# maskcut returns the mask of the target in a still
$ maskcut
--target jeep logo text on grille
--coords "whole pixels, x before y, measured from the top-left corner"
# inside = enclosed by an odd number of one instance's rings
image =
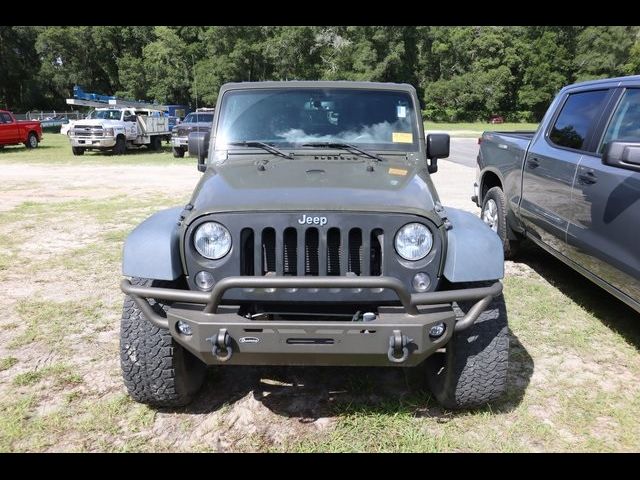
[[[317,217],[319,216],[314,217],[308,216],[305,214],[303,214],[302,218],[298,219],[298,223],[302,225],[305,224],[312,225],[310,224],[323,226],[327,224],[327,218],[323,216],[324,217]]]

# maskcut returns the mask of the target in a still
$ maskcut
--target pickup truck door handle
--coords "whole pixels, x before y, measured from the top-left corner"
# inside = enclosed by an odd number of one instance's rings
[[[590,170],[585,173],[580,174],[578,175],[578,179],[579,183],[586,185],[589,185],[594,184],[597,182],[597,178],[593,170]]]
[[[534,169],[538,167],[539,165],[539,160],[536,158],[531,158],[526,161],[527,165],[530,169]]]

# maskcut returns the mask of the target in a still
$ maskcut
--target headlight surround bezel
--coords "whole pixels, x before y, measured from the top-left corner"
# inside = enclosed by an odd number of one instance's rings
[[[208,260],[219,260],[228,255],[232,248],[233,240],[230,231],[221,223],[214,221],[206,221],[197,226],[194,231],[192,237],[192,241],[194,249],[199,255]],[[198,244],[199,238],[199,234],[207,235],[202,232],[206,229],[210,230],[213,228],[218,229],[218,231],[222,231],[228,240],[227,244],[222,248],[221,252],[211,256],[206,254],[204,247],[200,248]],[[209,232],[210,236],[213,232]],[[207,238],[201,236],[200,238]]]
[[[398,256],[404,260],[412,262],[416,262],[425,259],[433,249],[435,243],[433,234],[430,228],[422,223],[418,222],[410,222],[398,229],[394,237],[394,248]],[[428,247],[419,256],[412,258],[408,255],[402,254],[407,252],[403,250],[404,249],[398,246],[398,242],[401,235],[405,230],[412,227],[414,228],[417,226],[423,228],[429,240],[428,243]]]

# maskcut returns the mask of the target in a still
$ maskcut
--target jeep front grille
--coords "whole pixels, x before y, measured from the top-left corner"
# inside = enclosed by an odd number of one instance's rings
[[[242,275],[257,276],[269,275],[306,276],[382,275],[382,253],[383,232],[380,228],[365,232],[360,228],[342,228],[333,227],[325,230],[314,227],[302,228],[289,227],[282,230],[269,227],[262,229],[243,228],[241,235],[240,263]]]
[[[290,277],[319,276],[333,278],[349,276],[388,276],[398,278],[412,291],[412,279],[417,272],[427,273],[432,281],[432,289],[437,288],[442,254],[442,235],[428,218],[406,213],[343,211],[309,211],[302,213],[295,211],[256,211],[240,213],[219,212],[200,216],[187,227],[183,239],[185,269],[190,289],[196,290],[195,277],[199,271],[208,270],[217,281],[225,277],[246,276],[267,276]],[[293,301],[313,303],[319,302],[361,304],[394,305],[398,303],[397,295],[389,289],[367,288],[337,288],[234,288],[225,293],[224,300],[227,304],[236,304],[268,302],[277,303],[279,309]],[[434,245],[430,254],[422,261],[408,262],[401,259],[394,251],[394,237],[397,231],[405,225],[417,221],[429,226],[434,235]],[[230,231],[233,246],[226,256],[217,260],[210,260],[199,255],[193,242],[195,230],[206,221],[218,221]]]

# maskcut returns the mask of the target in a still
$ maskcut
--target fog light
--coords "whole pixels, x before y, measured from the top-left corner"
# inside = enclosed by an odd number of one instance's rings
[[[195,283],[198,288],[204,291],[212,290],[211,289],[215,283],[213,275],[207,271],[201,271],[196,274],[195,279]]]
[[[446,325],[445,324],[441,322],[432,326],[430,329],[429,334],[430,337],[435,339],[441,337],[444,333],[446,329]]]
[[[430,286],[430,279],[427,273],[420,272],[415,275],[412,282],[413,287],[415,291],[420,292],[424,292],[428,290]]]
[[[182,334],[187,336],[191,336],[192,334],[192,329],[190,325],[180,320],[179,319],[176,326],[178,331]]]

